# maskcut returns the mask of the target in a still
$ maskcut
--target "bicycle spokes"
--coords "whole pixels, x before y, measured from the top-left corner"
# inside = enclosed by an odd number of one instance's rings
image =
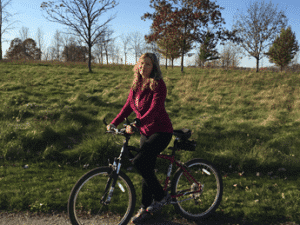
[[[193,164],[189,166],[188,170],[189,174],[197,181],[190,184],[190,177],[182,172],[177,182],[176,195],[181,195],[177,198],[177,202],[181,205],[179,207],[190,213],[193,214],[203,213],[213,205],[218,194],[218,185],[216,177],[215,177],[213,169],[206,165]]]
[[[120,206],[120,202],[129,202],[130,196],[130,191],[128,191],[129,186],[124,181],[119,175],[115,188],[112,188],[113,180],[112,175],[104,174],[98,174],[91,177],[83,183],[77,193],[75,204],[75,209],[76,217],[77,221],[80,221],[80,224],[111,224],[107,221],[112,219],[109,217],[109,213],[112,213],[115,220],[116,215],[122,215],[126,214],[126,210]],[[109,177],[107,180],[107,175]]]

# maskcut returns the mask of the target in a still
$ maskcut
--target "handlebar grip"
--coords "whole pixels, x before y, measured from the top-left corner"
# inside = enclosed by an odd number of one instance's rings
[[[135,125],[140,125],[140,123],[139,119],[136,118],[134,121],[135,122],[130,123],[127,117],[126,120],[126,124],[123,125],[125,126],[130,125],[132,127],[135,132],[139,132],[140,131],[138,127],[132,126]],[[108,123],[107,125],[106,118],[105,119],[104,117],[103,122],[106,126],[107,128]],[[112,133],[110,132],[105,132],[108,133]]]

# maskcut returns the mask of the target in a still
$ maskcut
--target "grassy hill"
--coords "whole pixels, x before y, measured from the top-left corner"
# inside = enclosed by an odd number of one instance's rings
[[[285,72],[228,70],[214,69],[184,68],[184,73],[180,73],[180,67],[167,68],[160,66],[167,87],[166,110],[170,117],[174,129],[187,128],[192,130],[192,139],[197,141],[196,152],[178,151],[176,159],[185,162],[193,158],[204,158],[215,164],[222,173],[224,181],[224,193],[223,200],[217,212],[221,215],[250,218],[262,222],[267,214],[269,218],[276,220],[289,218],[299,222],[299,189],[296,184],[300,168],[299,134],[300,114],[300,81],[299,72]],[[92,65],[93,74],[88,73],[87,64],[0,62],[0,97],[0,209],[11,210],[41,210],[35,196],[45,195],[43,202],[48,202],[48,208],[44,205],[43,211],[52,208],[64,210],[71,189],[80,176],[89,170],[97,166],[107,166],[108,161],[119,155],[120,149],[111,135],[104,133],[105,127],[102,121],[105,116],[109,124],[121,110],[127,99],[133,79],[132,66],[122,66]],[[54,202],[44,192],[48,188],[57,194],[51,186],[66,184],[60,190],[61,200]],[[130,145],[139,146],[140,134],[134,134],[130,140]],[[165,173],[167,166],[160,158],[157,162],[158,171]],[[32,176],[42,176],[36,180],[34,191],[32,189]],[[28,163],[31,173],[21,168]],[[133,174],[131,178],[139,183],[140,178]],[[133,112],[128,119],[132,121],[136,116]],[[140,187],[136,184],[136,192],[141,193]],[[166,149],[162,154],[170,154],[171,151]],[[48,177],[54,177],[50,186]],[[118,142],[122,144],[122,137],[117,137]],[[130,164],[124,162],[123,167],[127,168]],[[168,147],[173,146],[174,136]],[[15,192],[22,186],[22,192]],[[122,122],[118,128],[123,128]]]

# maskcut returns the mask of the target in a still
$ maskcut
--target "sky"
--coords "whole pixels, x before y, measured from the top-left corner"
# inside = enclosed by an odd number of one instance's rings
[[[56,30],[63,31],[67,30],[68,26],[55,22],[48,21],[45,17],[52,18],[40,7],[43,2],[49,2],[45,0],[32,0],[28,1],[20,0],[13,0],[3,9],[12,15],[9,22],[3,23],[2,32],[6,28],[10,29],[2,35],[2,55],[3,58],[9,48],[11,40],[21,36],[19,32],[23,26],[29,28],[28,37],[37,41],[37,29],[40,28],[43,33],[44,46],[48,47],[52,45],[54,35]],[[120,55],[124,62],[125,56],[123,50],[123,46],[122,37],[139,31],[141,37],[150,33],[150,27],[152,24],[152,19],[140,20],[145,13],[154,13],[155,9],[150,7],[150,0],[114,0],[119,4],[112,8],[101,14],[98,21],[99,25],[104,24],[110,17],[116,17],[107,23],[109,29],[114,31],[111,37],[117,37],[114,43],[119,47]],[[257,0],[257,2],[264,2],[265,5],[272,1],[273,8],[277,8],[276,12],[278,13],[282,10],[288,18],[287,27],[291,26],[293,33],[294,31],[300,48],[300,0]],[[222,10],[219,9],[226,24],[221,23],[221,26],[231,31],[236,19],[236,15],[249,15],[246,10],[256,1],[244,0],[213,0],[218,6],[226,8]],[[241,67],[256,68],[256,59],[253,57],[248,58],[248,52],[242,50],[247,54],[243,54],[239,66]],[[196,53],[197,53],[201,44],[195,42],[196,48],[191,50],[189,53],[194,53],[192,57],[184,56],[184,66],[194,65]],[[127,54],[127,63],[135,65],[136,61],[133,50]],[[266,57],[259,61],[259,68],[273,66]],[[181,66],[181,57],[174,61],[175,66]],[[223,48],[219,41],[216,48],[220,54]],[[172,2],[172,6],[180,8],[180,0],[177,5]],[[95,3],[100,8],[103,3]],[[212,23],[208,23],[208,27],[212,27]],[[160,62],[165,64],[165,59]],[[62,1],[54,1],[56,4]],[[262,51],[268,51],[268,47]],[[6,4],[6,0],[1,2]],[[109,63],[113,60],[109,58]],[[268,42],[263,43],[268,45]]]

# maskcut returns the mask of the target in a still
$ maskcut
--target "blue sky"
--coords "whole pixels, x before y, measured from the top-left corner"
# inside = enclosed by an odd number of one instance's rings
[[[20,36],[19,32],[23,26],[29,28],[29,37],[37,41],[36,34],[38,27],[42,30],[44,34],[43,38],[45,46],[50,46],[53,40],[54,35],[57,29],[64,32],[68,27],[56,22],[51,22],[44,17],[50,18],[46,11],[40,8],[42,2],[49,2],[45,0],[32,0],[28,1],[20,0],[12,0],[10,4],[4,10],[13,15],[8,23],[3,24],[2,30],[14,21],[14,23],[8,27],[12,28],[2,35],[2,41],[7,40],[10,42],[2,42],[3,58],[8,48],[12,39]],[[146,12],[153,13],[156,11],[150,7],[150,0],[115,0],[118,4],[115,8],[108,10],[99,17],[99,25],[103,24],[110,18],[116,16],[107,25],[114,32],[111,37],[117,37],[114,44],[119,46],[121,57],[124,59],[122,36],[125,36],[129,33],[139,32],[142,37],[150,32],[150,27],[153,21],[148,19],[144,21],[140,19]],[[291,26],[292,30],[295,34],[300,47],[300,0],[271,0],[275,9],[277,5],[277,13],[282,10],[288,18],[287,26]],[[242,0],[216,0],[212,2],[226,9],[220,11],[226,24],[221,25],[231,31],[235,19],[234,15],[243,13],[247,15],[247,7],[256,1]],[[244,67],[256,67],[256,59],[253,57],[249,58],[244,54],[239,66]],[[194,60],[195,54],[191,57],[184,56],[184,66],[194,65]],[[267,58],[263,58],[259,63],[260,67],[265,67],[272,66],[275,64],[270,64]],[[136,59],[132,50],[127,57],[127,62],[134,64]],[[200,44],[195,42],[197,48],[190,51],[189,53],[197,53]],[[223,46],[219,42],[217,46],[219,53],[221,53]],[[180,66],[181,58],[174,61],[174,65]],[[264,1],[265,4],[269,4],[270,1]],[[210,22],[208,27],[213,27]],[[100,8],[101,3],[97,3]],[[267,51],[269,47],[262,51]],[[109,57],[109,62],[113,61]],[[178,5],[172,4],[176,7]],[[300,56],[298,61],[300,61]]]

